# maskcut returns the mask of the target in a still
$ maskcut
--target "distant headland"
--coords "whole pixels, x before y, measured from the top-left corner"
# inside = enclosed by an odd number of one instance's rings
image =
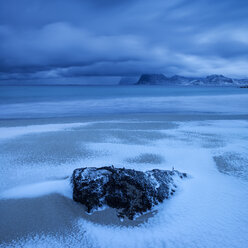
[[[168,77],[163,74],[143,74],[139,77],[138,81],[131,80],[130,78],[122,78],[119,83],[121,85],[172,85],[193,86],[198,86],[196,85],[202,86],[206,85],[207,86],[240,86],[247,85],[248,83],[248,79],[237,79],[226,77],[222,75],[219,75],[215,74],[204,77],[187,77],[183,76],[175,75],[171,77]]]

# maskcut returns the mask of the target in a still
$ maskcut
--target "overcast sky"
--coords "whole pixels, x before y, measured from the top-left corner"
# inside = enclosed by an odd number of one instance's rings
[[[137,76],[143,73],[163,73],[167,75],[205,76],[209,74],[221,74],[234,77],[248,77],[248,0],[119,0],[0,0],[0,79],[23,80],[29,79],[33,80],[50,81],[56,78],[63,81],[80,78],[87,76],[99,76],[107,78],[125,76]]]

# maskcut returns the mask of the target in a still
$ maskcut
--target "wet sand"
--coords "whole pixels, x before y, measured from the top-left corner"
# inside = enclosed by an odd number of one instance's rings
[[[126,219],[120,221],[116,214],[116,210],[109,208],[101,211],[97,211],[90,215],[84,211],[84,206],[79,203],[77,203],[70,199],[57,194],[53,194],[37,198],[0,200],[0,244],[9,243],[14,240],[22,239],[27,237],[44,234],[55,235],[67,235],[74,232],[77,232],[77,222],[82,219],[102,225],[131,226],[136,226],[145,222],[150,217],[154,215],[150,213],[141,216],[133,221]]]

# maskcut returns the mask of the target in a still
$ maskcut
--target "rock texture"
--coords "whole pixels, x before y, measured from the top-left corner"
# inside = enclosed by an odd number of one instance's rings
[[[161,74],[142,74],[139,79],[136,83],[138,85],[171,85],[192,86],[198,86],[196,85],[203,86],[233,86],[242,85],[240,86],[247,84],[248,80],[248,79],[234,79],[226,77],[222,75],[213,74],[206,77],[186,77],[178,75],[175,75],[171,77],[166,77],[165,75]],[[124,81],[120,84],[126,84]]]
[[[164,84],[168,83],[168,78],[162,74],[145,74],[141,75],[137,83],[135,84],[147,84],[149,85]]]
[[[130,219],[151,209],[155,205],[170,197],[175,192],[176,186],[174,182],[174,178],[182,178],[186,177],[186,173],[181,173],[175,170],[170,171],[166,170],[160,170],[156,169],[149,171],[143,172],[130,169],[110,167],[102,167],[100,168],[92,167],[75,169],[72,176],[73,192],[73,198],[74,200],[83,204],[87,207],[87,211],[90,212],[97,209],[102,206],[107,205],[118,210],[118,216],[122,218],[126,216]]]
[[[214,74],[214,75],[207,76],[205,79],[205,82],[209,84],[219,85],[220,84],[232,84],[234,83],[233,79],[226,77],[222,75],[218,75]]]
[[[226,77],[222,75],[218,75],[214,74],[212,75],[210,75],[205,78],[195,80],[191,83],[194,85],[202,85],[219,86],[226,86],[235,85],[236,82],[231,78]]]

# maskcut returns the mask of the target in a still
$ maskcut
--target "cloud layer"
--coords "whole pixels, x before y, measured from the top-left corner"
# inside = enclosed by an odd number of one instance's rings
[[[201,76],[214,73],[219,73],[234,77],[247,77],[248,59],[248,20],[247,16],[248,2],[231,0],[222,1],[204,0],[175,0],[171,1],[133,0],[122,1],[110,0],[52,0],[2,0],[0,4],[0,80],[53,79],[79,78],[86,76],[116,76],[136,76],[145,72],[156,72],[170,75],[179,74],[194,76]]]

